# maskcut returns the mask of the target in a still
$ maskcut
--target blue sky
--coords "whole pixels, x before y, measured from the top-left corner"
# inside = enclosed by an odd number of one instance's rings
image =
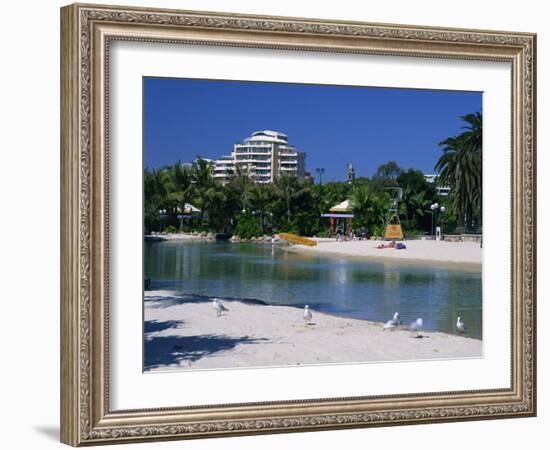
[[[324,167],[326,171],[322,181],[344,180],[346,176],[346,163],[353,162],[357,176],[372,176],[380,164],[394,159],[403,169],[414,168],[430,174],[441,152],[438,142],[462,132],[460,116],[482,110],[482,93],[467,92],[403,89],[207,80],[148,78],[144,80],[143,136],[144,165],[148,168],[156,168],[171,164],[178,160],[189,163],[198,155],[209,159],[231,154],[233,143],[241,141],[255,131],[266,129],[280,131],[288,135],[289,143],[306,153],[306,169],[315,174],[315,168]]]

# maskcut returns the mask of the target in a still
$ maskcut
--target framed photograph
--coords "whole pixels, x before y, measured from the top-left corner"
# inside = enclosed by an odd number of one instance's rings
[[[536,414],[536,227],[535,144],[536,35],[529,33],[459,29],[74,4],[61,9],[61,233],[61,441],[74,446],[160,440],[532,416]]]

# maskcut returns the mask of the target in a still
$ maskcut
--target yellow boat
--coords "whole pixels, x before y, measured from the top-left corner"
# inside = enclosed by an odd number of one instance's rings
[[[295,244],[310,246],[316,246],[317,242],[314,240],[290,233],[281,233],[277,235],[282,239],[290,243]]]

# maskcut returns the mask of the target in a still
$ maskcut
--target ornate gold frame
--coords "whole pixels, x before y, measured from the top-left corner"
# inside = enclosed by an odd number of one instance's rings
[[[153,440],[321,430],[343,428],[529,416],[536,414],[536,355],[535,300],[536,296],[535,97],[535,62],[536,38],[534,34],[363,23],[219,13],[162,10],[75,4],[61,9],[61,399],[61,441],[74,446]],[[107,240],[108,126],[106,67],[110,42],[116,39],[318,51],[504,61],[510,62],[512,67],[512,318],[512,383],[509,389],[312,400],[131,411],[110,411],[108,394],[108,300]]]

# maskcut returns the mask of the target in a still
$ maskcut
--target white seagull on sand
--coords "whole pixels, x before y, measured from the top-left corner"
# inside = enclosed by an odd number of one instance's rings
[[[383,326],[383,330],[389,329],[394,330],[398,327],[401,323],[400,317],[398,312],[395,312],[395,313],[392,320],[387,321],[385,325]]]
[[[464,322],[459,315],[457,318],[456,326],[457,330],[461,333],[465,333],[467,330],[466,326]]]
[[[416,331],[416,337],[420,337],[419,332],[422,330],[423,326],[423,319],[421,318],[417,318],[416,321],[410,324],[409,329],[412,331]]]
[[[309,325],[312,319],[312,313],[309,309],[309,306],[307,305],[306,304],[304,310],[303,314],[303,318],[306,325]]]
[[[230,311],[216,298],[214,298],[212,304],[217,313],[217,317],[220,317],[224,311]]]

